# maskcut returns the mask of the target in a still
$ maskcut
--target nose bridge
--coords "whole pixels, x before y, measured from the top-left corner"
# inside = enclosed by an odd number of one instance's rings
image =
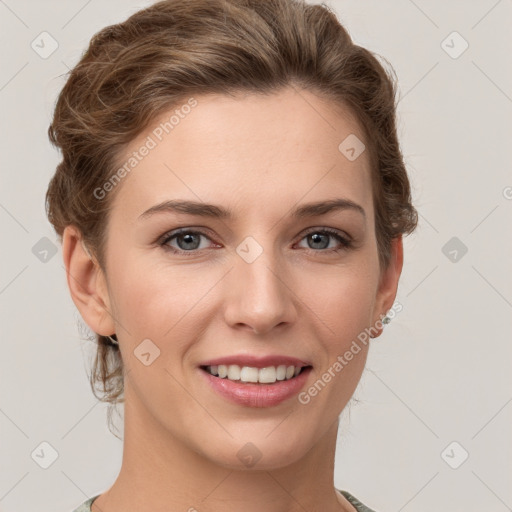
[[[237,324],[244,324],[260,334],[283,322],[291,322],[294,317],[294,310],[293,295],[286,281],[285,262],[275,250],[271,240],[271,233],[267,235],[263,244],[258,241],[253,237],[247,237],[237,246],[234,255],[234,269],[230,272],[229,295],[230,299],[226,308],[226,319],[233,326]]]

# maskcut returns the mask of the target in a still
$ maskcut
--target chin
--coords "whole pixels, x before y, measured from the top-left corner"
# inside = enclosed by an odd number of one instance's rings
[[[251,471],[274,470],[283,468],[300,460],[308,452],[308,447],[303,444],[303,438],[296,439],[294,435],[272,437],[272,434],[261,433],[251,437],[247,436],[242,439],[234,439],[225,440],[221,448],[221,442],[213,442],[210,438],[211,447],[215,447],[215,451],[203,450],[203,454],[216,464],[230,470],[246,470]],[[287,442],[283,442],[282,437],[286,437]]]

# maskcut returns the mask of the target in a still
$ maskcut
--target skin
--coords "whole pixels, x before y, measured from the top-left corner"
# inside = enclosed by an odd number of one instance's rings
[[[125,367],[125,400],[124,453],[120,474],[112,487],[93,502],[92,512],[183,510],[214,511],[352,511],[356,510],[333,486],[334,462],[339,416],[353,394],[363,372],[369,346],[361,343],[361,351],[305,406],[294,397],[274,407],[250,408],[228,402],[199,380],[199,364],[207,359],[234,354],[283,354],[305,359],[314,365],[304,389],[312,385],[347,350],[360,333],[374,324],[393,306],[403,262],[402,238],[393,241],[391,262],[385,270],[379,267],[375,230],[368,150],[352,162],[339,152],[338,145],[351,133],[364,141],[363,132],[349,112],[306,91],[289,87],[271,95],[197,96],[198,105],[118,185],[108,226],[105,272],[83,250],[78,229],[68,225],[63,236],[63,253],[71,296],[86,323],[100,335],[117,334]],[[223,220],[166,212],[139,221],[140,214],[161,201],[180,198],[216,204],[234,210],[234,220]],[[367,218],[349,209],[302,219],[292,219],[288,212],[299,204],[344,197],[363,206]],[[176,237],[166,245],[191,253],[175,254],[154,243],[160,236],[181,227],[201,229],[207,235],[187,241]],[[147,367],[133,354],[136,347],[147,337],[159,348],[161,354]],[[249,235],[264,249],[261,255],[250,264],[238,255],[235,248]],[[328,226],[353,239],[354,246],[346,250],[332,235],[314,241],[308,235]],[[258,463],[248,469],[236,454],[249,441],[262,453]],[[158,121],[126,147],[125,156],[139,148]]]

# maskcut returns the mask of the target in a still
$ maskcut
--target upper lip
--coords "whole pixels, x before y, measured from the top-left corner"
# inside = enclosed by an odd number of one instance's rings
[[[300,367],[311,366],[309,362],[294,357],[283,355],[278,355],[256,356],[244,354],[245,355],[232,355],[224,357],[220,357],[202,362],[200,366],[233,365],[237,365],[241,367],[245,366],[258,368],[262,368],[272,366],[278,366],[282,365]]]

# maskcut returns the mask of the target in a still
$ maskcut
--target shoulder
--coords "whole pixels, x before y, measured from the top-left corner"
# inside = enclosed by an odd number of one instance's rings
[[[338,489],[339,492],[355,507],[358,512],[375,512],[374,510],[365,505],[361,502],[358,499],[348,492],[343,490]]]
[[[90,498],[84,502],[77,508],[72,512],[91,512],[91,506],[94,500],[100,496],[98,495]]]

